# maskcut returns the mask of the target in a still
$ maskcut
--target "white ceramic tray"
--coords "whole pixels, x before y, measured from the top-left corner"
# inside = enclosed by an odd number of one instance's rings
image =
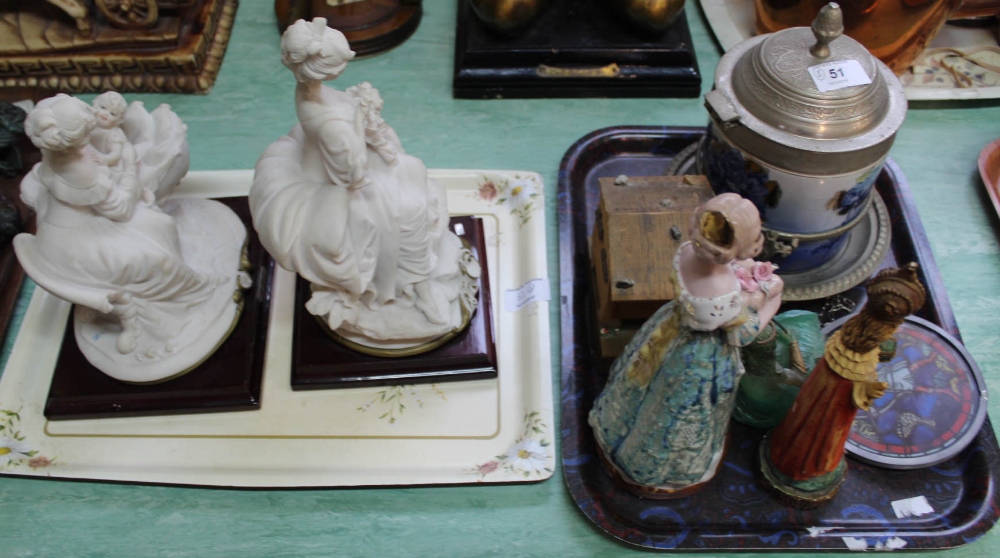
[[[754,27],[754,0],[699,0],[705,15],[714,34],[724,51],[752,36]],[[1000,86],[988,86],[958,87],[951,85],[932,85],[944,79],[927,79],[931,84],[922,84],[923,76],[915,76],[911,70],[899,78],[903,81],[905,96],[910,100],[959,100],[1000,98]],[[945,25],[929,46],[926,55],[935,49],[948,48],[973,49],[979,47],[997,47],[998,41],[995,29],[970,28]]]
[[[0,384],[0,450],[0,474],[131,482],[243,487],[323,487],[541,481],[551,476],[555,463],[551,374],[544,200],[540,176],[528,172],[431,170],[431,175],[448,188],[448,204],[452,214],[483,216],[491,287],[498,366],[498,379],[420,385],[293,392],[289,387],[295,275],[280,269],[275,274],[260,410],[178,416],[48,421],[41,415],[64,331],[50,325],[66,323],[70,305],[36,287]],[[221,197],[245,195],[252,179],[252,171],[191,172],[174,195]]]

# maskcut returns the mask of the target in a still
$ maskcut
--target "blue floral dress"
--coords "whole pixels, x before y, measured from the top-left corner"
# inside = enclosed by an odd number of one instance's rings
[[[721,461],[738,382],[743,370],[739,347],[751,342],[759,331],[759,321],[755,312],[745,306],[739,284],[734,275],[732,292],[706,299],[689,294],[678,277],[678,257],[674,258],[673,278],[678,298],[661,307],[641,328],[612,366],[607,384],[595,403],[589,417],[599,447],[624,477],[639,485],[660,489],[677,490],[711,479]]]

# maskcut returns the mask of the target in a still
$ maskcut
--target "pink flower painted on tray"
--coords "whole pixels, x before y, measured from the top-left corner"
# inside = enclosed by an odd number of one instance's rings
[[[509,209],[511,215],[515,216],[521,226],[529,222],[532,212],[541,205],[535,202],[540,194],[542,186],[536,176],[515,174],[508,177],[486,178],[484,177],[472,195],[475,199],[480,199]]]
[[[51,466],[53,464],[53,460],[47,457],[43,456],[39,456],[33,458],[29,460],[28,465],[33,469],[43,468]]]
[[[493,460],[480,465],[476,469],[477,473],[484,476],[497,470],[500,465],[499,461]]]
[[[478,186],[478,194],[480,198],[486,201],[492,201],[496,199],[499,193],[497,186],[492,180],[487,180]]]

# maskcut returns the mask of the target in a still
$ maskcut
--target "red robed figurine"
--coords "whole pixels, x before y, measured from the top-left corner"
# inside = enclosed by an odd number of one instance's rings
[[[835,496],[846,475],[844,448],[858,409],[868,409],[874,400],[883,394],[887,384],[878,381],[877,372],[881,344],[890,338],[905,318],[923,305],[927,294],[917,278],[917,264],[911,263],[904,267],[882,271],[870,280],[867,289],[869,300],[861,312],[848,320],[826,343],[824,355],[807,379],[788,414],[761,442],[758,461],[765,486],[790,505],[805,508],[818,507]]]

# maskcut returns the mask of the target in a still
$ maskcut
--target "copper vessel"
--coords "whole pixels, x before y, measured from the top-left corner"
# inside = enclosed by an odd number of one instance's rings
[[[838,4],[843,11],[845,34],[858,41],[898,75],[907,70],[948,19],[995,14],[1000,10],[1000,0],[915,0],[843,0]],[[769,33],[792,27],[807,26],[827,0],[755,0],[755,31],[759,34]]]

